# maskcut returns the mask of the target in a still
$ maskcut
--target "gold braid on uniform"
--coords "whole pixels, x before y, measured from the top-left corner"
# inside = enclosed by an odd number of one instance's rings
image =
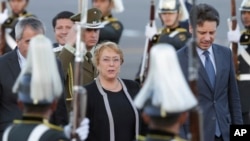
[[[111,15],[107,16],[105,16],[101,18],[101,21],[106,21],[113,22],[118,20]]]
[[[31,117],[35,117],[43,119],[41,120],[43,121],[35,120],[31,120],[33,119],[27,120],[13,120],[13,123],[16,124],[43,124],[47,126],[51,129],[57,130],[59,131],[63,131],[63,128],[59,126],[52,124],[47,120],[49,119],[46,119],[40,116],[34,115]]]
[[[113,17],[114,16],[110,15],[108,16],[102,17],[101,19],[102,23],[104,21],[108,21],[108,23],[111,23],[112,27],[116,30],[120,30],[121,27],[119,23],[118,24],[118,19]]]
[[[67,72],[68,76],[68,81],[67,85],[68,83],[69,95],[71,97],[67,97],[66,100],[66,101],[70,101],[74,98],[72,98],[73,86],[73,70],[71,62],[69,65],[68,74]]]
[[[137,137],[137,141],[144,141],[146,137],[142,135],[138,135]]]
[[[171,28],[173,29],[169,28],[161,28],[160,31],[161,34],[165,34],[175,31],[182,32],[186,32],[188,31],[184,28],[178,27],[176,28]]]

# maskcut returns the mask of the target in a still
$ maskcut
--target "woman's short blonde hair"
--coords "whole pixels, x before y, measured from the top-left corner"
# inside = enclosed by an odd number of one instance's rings
[[[103,51],[107,49],[111,49],[112,50],[118,54],[119,54],[121,60],[121,64],[123,64],[124,60],[124,56],[122,51],[117,44],[113,42],[108,41],[106,42],[105,42],[98,44],[95,50],[93,59],[93,63],[95,66],[99,65],[100,57]]]

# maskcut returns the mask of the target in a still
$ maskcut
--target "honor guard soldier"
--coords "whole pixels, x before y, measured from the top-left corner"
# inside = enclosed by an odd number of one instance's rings
[[[143,140],[148,141],[183,141],[185,140],[179,137],[180,128],[185,122],[188,116],[188,112],[198,104],[197,100],[192,93],[182,73],[175,50],[173,46],[168,44],[158,44],[153,46],[150,52],[150,66],[148,75],[143,86],[135,98],[134,102],[137,107],[143,111],[142,116],[144,120],[148,125],[149,131],[146,136]]]
[[[175,48],[177,50],[184,46],[188,40],[191,36],[188,31],[187,28],[181,27],[180,22],[183,21],[187,21],[188,19],[188,13],[184,3],[183,0],[160,0],[159,3],[159,7],[158,11],[160,19],[162,23],[163,27],[156,34],[156,28],[154,23],[152,27],[151,28],[148,24],[146,27],[146,36],[151,39],[153,43],[167,43],[173,45]]]
[[[163,27],[157,33],[157,30],[155,22],[152,22],[152,27],[150,24],[146,25],[145,34],[147,38],[151,40],[151,44],[153,45],[159,43],[165,43],[175,46],[173,47],[177,50],[184,46],[191,36],[187,29],[184,28],[180,26],[181,21],[183,22],[188,20],[188,13],[184,3],[183,0],[160,0],[159,3],[158,13],[162,23]],[[137,72],[135,77],[135,81],[142,83],[140,79],[142,70],[143,62],[144,61],[142,58],[142,62]],[[144,59],[145,57],[145,53],[143,57]]]
[[[249,84],[250,86],[250,21],[250,0],[243,0],[241,4],[240,9],[241,21],[245,29],[240,33],[239,25],[235,30],[230,29],[228,33],[228,39],[229,41],[234,43],[238,43],[238,70],[238,79],[237,77],[238,82],[238,86],[240,97],[241,102],[242,116],[244,124],[250,124],[250,105],[249,101],[250,97],[249,93],[250,89]]]
[[[92,0],[93,7],[100,9],[102,13],[102,22],[104,25],[104,29],[103,27],[100,31],[100,35],[98,43],[105,41],[110,41],[114,42],[118,44],[122,35],[123,30],[124,28],[122,23],[117,18],[113,17],[112,12],[112,11],[118,13],[123,12],[124,10],[124,8],[122,0]]]
[[[8,3],[11,9],[12,14],[9,17],[5,22],[3,25],[3,26],[5,29],[5,37],[7,46],[5,52],[11,51],[12,50],[16,47],[15,32],[15,26],[18,21],[26,17],[35,16],[25,10],[28,5],[29,0],[8,0]]]
[[[83,42],[85,43],[86,49],[86,54],[84,54],[83,65],[81,69],[82,69],[83,75],[83,79],[82,81],[84,85],[89,83],[94,80],[94,79],[97,75],[97,71],[92,62],[92,57],[99,38],[99,33],[101,28],[103,28],[103,25],[101,21],[102,14],[100,10],[96,8],[92,8],[87,11],[87,21],[88,22],[81,26],[83,26],[82,33],[81,37]],[[62,63],[63,68],[65,77],[66,77],[66,87],[67,94],[68,110],[70,110],[72,97],[73,79],[73,65],[75,60],[76,34],[75,26],[73,26],[71,31],[68,34],[66,38],[66,43],[62,50],[59,54],[58,56]],[[71,21],[72,20],[76,22],[79,22],[80,20],[81,15],[80,14],[76,14],[71,17]]]

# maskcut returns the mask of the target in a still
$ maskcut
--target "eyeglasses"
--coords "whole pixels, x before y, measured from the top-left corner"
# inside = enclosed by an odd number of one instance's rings
[[[121,59],[117,58],[111,58],[113,59],[109,58],[102,58],[101,61],[105,63],[111,63],[109,62],[116,63],[120,63]]]

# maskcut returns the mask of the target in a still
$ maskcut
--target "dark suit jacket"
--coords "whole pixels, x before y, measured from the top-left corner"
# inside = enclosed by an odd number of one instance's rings
[[[229,128],[230,124],[242,124],[241,108],[239,95],[237,83],[236,82],[231,50],[228,48],[219,45],[213,44],[212,46],[215,59],[216,71],[216,78],[215,87],[213,90],[210,84],[206,71],[200,59],[199,58],[199,63],[200,67],[198,71],[198,81],[197,83],[199,104],[203,112],[203,123],[204,141],[210,141],[214,140],[215,132],[215,121],[216,117],[217,117],[224,141],[229,141]],[[185,47],[177,51],[181,67],[186,78],[188,77],[188,49],[189,48]]]
[[[0,57],[0,109],[0,141],[2,138],[2,134],[4,130],[8,125],[12,123],[13,119],[19,119],[22,117],[22,113],[17,104],[17,95],[12,93],[12,88],[20,72],[21,71],[20,66],[18,61],[17,48],[16,49]],[[64,94],[63,94],[58,103],[57,109],[51,118],[51,122],[58,125],[66,125],[68,122],[68,120],[66,108]],[[58,66],[61,67],[60,63],[58,61]]]

